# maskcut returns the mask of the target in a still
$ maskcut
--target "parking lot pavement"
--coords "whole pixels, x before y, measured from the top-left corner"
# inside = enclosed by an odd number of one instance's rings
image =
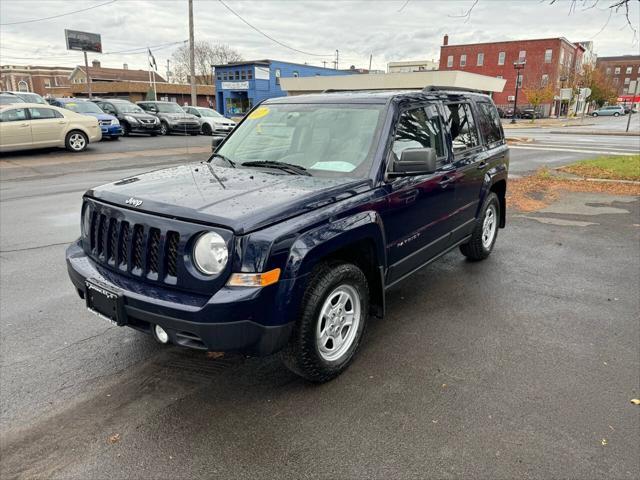
[[[371,321],[357,360],[340,378],[321,386],[307,384],[280,366],[278,359],[209,358],[201,353],[160,346],[140,333],[108,325],[87,313],[68,280],[64,260],[64,246],[78,235],[80,195],[87,186],[128,175],[132,170],[102,170],[91,171],[2,182],[0,249],[0,449],[0,478],[249,478],[277,476],[281,478],[559,478],[636,478],[639,470],[640,417],[630,398],[638,398],[639,336],[640,203],[637,198],[569,195],[539,213],[510,214],[507,229],[500,231],[496,250],[486,262],[470,263],[454,251],[389,292],[387,318]]]

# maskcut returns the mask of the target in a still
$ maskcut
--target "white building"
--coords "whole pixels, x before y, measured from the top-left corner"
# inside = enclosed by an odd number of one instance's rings
[[[387,66],[387,73],[404,73],[428,71],[437,70],[439,67],[439,62],[434,60],[415,60],[411,61],[389,62]]]

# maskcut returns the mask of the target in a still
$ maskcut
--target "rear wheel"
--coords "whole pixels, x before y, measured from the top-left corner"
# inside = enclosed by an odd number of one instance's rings
[[[486,197],[482,212],[477,220],[469,242],[460,246],[460,251],[469,259],[474,261],[483,260],[489,256],[494,246],[497,236],[500,218],[500,203],[496,194],[492,192]]]
[[[593,112],[592,115],[593,117],[597,117],[598,115],[598,113],[597,112]]]
[[[205,135],[209,136],[212,135],[213,132],[211,127],[208,123],[204,123],[202,126],[202,134]]]
[[[124,122],[121,124],[123,132],[123,136],[129,136],[131,132],[131,129],[128,123]]]
[[[165,136],[163,135],[167,135],[169,132],[169,127],[167,123],[163,121],[161,123],[159,134]]]
[[[82,131],[75,130],[68,133],[65,140],[66,149],[75,153],[81,152],[85,150],[89,142],[87,136]]]
[[[303,298],[300,317],[292,333],[289,343],[281,355],[286,366],[295,373],[310,381],[321,383],[333,379],[345,370],[352,360],[363,336],[369,309],[369,290],[367,280],[363,272],[356,265],[345,263],[322,264],[315,269]]]
[[[620,114],[617,112],[616,111],[613,115],[614,117],[618,117]]]

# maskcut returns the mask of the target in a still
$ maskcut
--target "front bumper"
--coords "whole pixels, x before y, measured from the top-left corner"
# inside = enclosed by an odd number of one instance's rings
[[[110,137],[121,136],[123,133],[122,127],[119,125],[101,125],[101,129],[103,138],[106,137]]]
[[[93,279],[121,293],[124,304],[123,308],[124,324],[137,330],[150,334],[157,323],[168,333],[171,343],[184,347],[212,351],[233,351],[251,355],[262,356],[276,352],[286,345],[294,322],[280,323],[285,316],[276,302],[278,298],[291,298],[292,280],[283,280],[277,284],[263,289],[241,288],[222,288],[211,297],[179,291],[147,284],[115,273],[97,264],[86,255],[77,241],[69,246],[66,253],[67,267],[70,278],[82,299],[86,297],[86,279]]]
[[[134,133],[154,133],[159,134],[161,127],[161,123],[143,123],[139,122],[135,124],[129,123],[130,131]]]

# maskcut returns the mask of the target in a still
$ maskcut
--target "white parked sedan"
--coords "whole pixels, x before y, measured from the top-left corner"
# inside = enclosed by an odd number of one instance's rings
[[[186,106],[183,108],[186,112],[196,116],[200,122],[202,134],[207,135],[225,136],[232,131],[236,124],[236,122],[225,117],[211,108]]]
[[[97,142],[101,140],[102,135],[97,118],[78,114],[72,111],[48,105],[29,103],[16,103],[0,106],[0,152],[49,147],[64,147],[73,152],[82,152],[90,142]]]

